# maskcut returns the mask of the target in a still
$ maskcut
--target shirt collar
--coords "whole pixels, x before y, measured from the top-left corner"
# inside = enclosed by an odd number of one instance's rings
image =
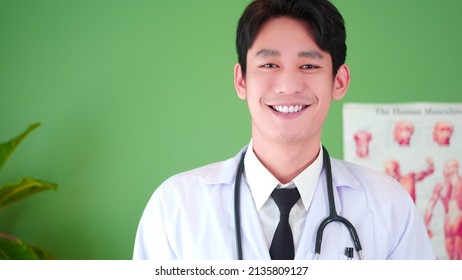
[[[264,166],[257,157],[254,152],[252,142],[251,140],[244,159],[245,173],[245,177],[250,189],[256,206],[259,211],[271,195],[272,191],[279,185],[282,185]],[[299,191],[305,210],[308,211],[323,167],[323,161],[322,152],[320,152],[319,152],[317,157],[313,163],[304,170],[292,181],[297,187]]]

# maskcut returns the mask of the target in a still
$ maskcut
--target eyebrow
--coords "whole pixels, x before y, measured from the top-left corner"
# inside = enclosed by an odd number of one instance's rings
[[[304,57],[318,59],[322,59],[323,57],[323,56],[320,52],[310,50],[312,51],[303,51],[298,54],[298,57]]]
[[[279,51],[272,49],[262,49],[256,53],[256,56],[261,57],[269,57],[267,56],[280,57],[281,55],[281,53]],[[311,50],[309,51],[302,51],[298,53],[298,57],[312,58],[317,59],[321,59],[324,57],[323,56],[320,52]]]
[[[281,56],[281,53],[279,51],[271,49],[262,49],[256,53],[256,56],[261,57],[266,57],[270,56],[279,57]]]

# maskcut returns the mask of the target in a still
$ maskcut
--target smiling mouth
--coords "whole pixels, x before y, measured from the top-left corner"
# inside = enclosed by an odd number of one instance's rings
[[[277,112],[286,114],[293,113],[297,113],[303,110],[308,107],[307,105],[303,105],[287,106],[278,105],[276,106],[270,106],[273,110]]]

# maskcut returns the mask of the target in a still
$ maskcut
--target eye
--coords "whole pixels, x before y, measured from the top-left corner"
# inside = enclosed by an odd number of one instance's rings
[[[262,68],[277,68],[278,66],[276,64],[272,63],[267,63],[260,66]]]
[[[317,69],[320,67],[310,64],[304,64],[306,65],[303,65],[299,68],[306,70]]]

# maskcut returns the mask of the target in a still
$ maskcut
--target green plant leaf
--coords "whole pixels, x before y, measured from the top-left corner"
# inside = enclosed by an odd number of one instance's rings
[[[15,149],[26,136],[30,133],[36,128],[42,124],[38,123],[34,123],[29,126],[25,131],[13,139],[4,143],[0,144],[0,170],[1,170],[4,164],[11,155]]]
[[[33,246],[29,245],[29,246],[34,252],[39,260],[56,260],[57,258],[49,252],[46,250]]]
[[[28,260],[51,259],[57,259],[47,251],[37,247],[29,245],[17,238],[6,234],[0,233],[0,260]],[[37,180],[29,177],[25,177],[20,182],[6,185],[0,187],[0,210],[4,207],[8,205],[21,200],[37,193],[49,190],[57,190],[58,186],[54,183]],[[40,125],[40,123],[36,123],[30,125],[25,131],[10,141],[0,144],[0,172],[4,165],[16,148],[27,135]]]
[[[30,196],[44,191],[51,190],[57,191],[57,184],[38,180],[29,177],[25,177],[18,183],[8,184],[0,188],[0,209],[10,204],[21,200]]]
[[[4,235],[0,235],[0,260],[38,260],[39,258],[35,252],[33,248],[24,243],[19,239],[7,237],[4,237]]]

